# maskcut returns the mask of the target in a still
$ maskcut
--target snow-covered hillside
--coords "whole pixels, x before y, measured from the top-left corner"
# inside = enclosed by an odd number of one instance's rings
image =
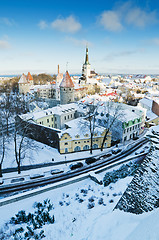
[[[156,128],[152,129],[152,133],[151,130],[147,135],[147,137],[151,139],[152,142],[151,151],[144,160],[140,167],[139,168],[135,176],[123,195],[116,207],[117,208],[121,210],[138,214],[152,210],[155,208],[159,207],[159,183],[158,185],[159,179],[159,134],[157,126]]]
[[[67,186],[57,189],[8,205],[0,207],[0,229],[0,239],[9,240],[14,240],[13,235],[16,228],[23,227],[26,229],[26,224],[14,225],[8,224],[9,220],[21,210],[25,210],[27,214],[36,211],[33,207],[35,202],[42,202],[49,198],[54,207],[50,214],[55,216],[55,222],[52,224],[46,224],[42,226],[46,240],[98,240],[142,240],[158,240],[159,232],[159,222],[158,224],[159,209],[155,207],[155,202],[157,205],[157,199],[159,190],[158,185],[159,168],[158,159],[159,148],[158,147],[158,140],[153,139],[153,148],[150,154],[145,160],[135,176],[136,177],[127,177],[105,187],[96,183],[89,179]],[[140,210],[144,214],[134,214],[118,210],[120,209],[114,209],[116,205],[133,207],[138,205],[132,204],[136,201],[140,203]],[[100,173],[98,177],[104,177],[104,173]],[[158,128],[154,128],[155,131],[159,131]],[[145,211],[154,209],[153,211],[147,212]],[[131,201],[130,194],[133,199]],[[153,137],[156,134],[152,133]]]

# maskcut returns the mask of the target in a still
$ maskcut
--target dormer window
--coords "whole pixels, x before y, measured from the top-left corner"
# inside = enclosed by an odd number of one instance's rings
[[[89,135],[87,134],[85,134],[85,137],[89,137]]]
[[[75,137],[78,138],[79,138],[79,137],[78,133]]]

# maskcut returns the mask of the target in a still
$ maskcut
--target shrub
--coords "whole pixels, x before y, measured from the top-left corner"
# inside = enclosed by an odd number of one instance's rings
[[[95,204],[91,202],[91,203],[88,204],[88,209],[92,209],[95,205]]]
[[[98,200],[98,204],[101,205],[104,203],[103,198],[101,198]]]

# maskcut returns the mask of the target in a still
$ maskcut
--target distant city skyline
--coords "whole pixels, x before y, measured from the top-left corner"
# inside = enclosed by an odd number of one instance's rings
[[[82,0],[77,2],[72,1],[32,0],[6,0],[0,2],[0,75],[19,74],[30,72],[33,74],[43,73],[56,74],[58,63],[60,66],[60,72],[64,73],[67,67],[70,74],[80,74],[82,71],[82,65],[85,59],[85,49],[87,44],[89,49],[89,60],[91,65],[91,69],[99,73],[113,74],[111,73],[127,74],[131,73],[138,74],[159,74],[159,17],[157,13],[159,10],[159,3],[154,0],[115,1],[101,0],[95,2]]]

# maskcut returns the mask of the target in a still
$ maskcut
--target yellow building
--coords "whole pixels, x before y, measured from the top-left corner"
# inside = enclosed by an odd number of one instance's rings
[[[159,116],[158,116],[154,113],[150,111],[148,111],[146,115],[147,115],[146,118],[145,124],[147,128],[148,127],[159,125]]]
[[[85,125],[84,132],[83,130],[80,123],[81,119],[76,119],[71,121],[72,122],[74,122],[73,126],[69,128],[64,130],[59,133],[59,143],[60,153],[70,153],[80,151],[88,150],[90,149],[91,141],[90,134],[89,130],[88,125]],[[100,149],[103,140],[104,134],[105,136],[106,129],[102,127],[96,127],[94,131],[93,140],[93,149]],[[111,137],[110,133],[109,133],[106,140],[104,144],[104,148],[112,146],[111,145]]]

